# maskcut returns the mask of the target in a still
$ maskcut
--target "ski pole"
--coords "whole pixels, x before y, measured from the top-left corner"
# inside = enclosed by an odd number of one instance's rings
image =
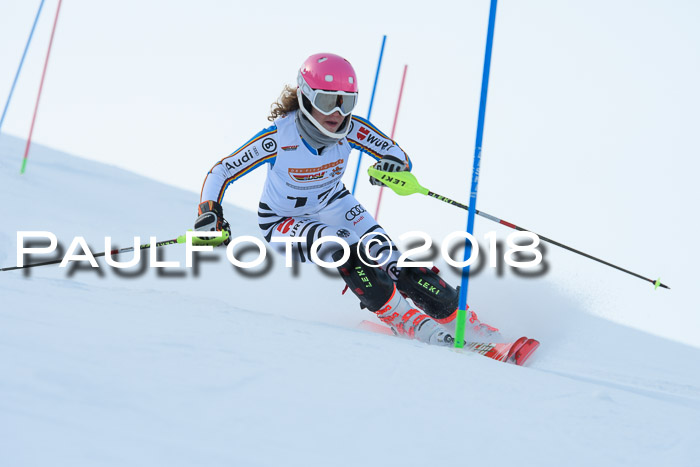
[[[193,245],[209,245],[216,246],[225,241],[229,236],[228,232],[223,231],[221,237],[217,237],[207,240],[201,239],[197,237],[193,237]],[[54,260],[30,264],[19,267],[19,266],[0,268],[0,272],[15,270],[62,263],[62,259]],[[176,244],[186,243],[186,235],[181,235],[176,238],[164,241],[158,242],[154,244],[155,248]],[[104,256],[108,253],[114,255],[134,251],[134,246],[119,249],[115,249],[108,252],[101,252],[93,255],[95,258]],[[151,247],[151,244],[143,244],[138,247],[139,250],[147,249]]]
[[[401,196],[405,196],[417,193],[425,195],[455,206],[465,210],[469,210],[468,206],[433,192],[421,186],[414,175],[408,171],[400,172],[385,172],[369,167],[368,170],[369,175],[381,181],[390,188],[397,194]],[[654,284],[655,288],[662,287],[670,290],[670,287],[660,282],[660,279],[654,280],[628,270],[556,241],[479,210],[476,210],[476,214],[507,227],[520,231],[528,231],[534,233],[542,240],[621,271],[651,283]]]

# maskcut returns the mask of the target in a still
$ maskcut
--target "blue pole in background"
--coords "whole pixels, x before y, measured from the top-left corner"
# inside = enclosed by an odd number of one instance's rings
[[[475,216],[483,135],[489,78],[496,12],[497,0],[491,0],[482,82],[475,149],[467,226],[467,232],[473,235]],[[463,347],[464,328],[466,320],[466,312],[469,276],[470,267],[466,266],[462,271],[458,313],[457,320],[457,330],[455,338],[455,347]],[[472,250],[471,243],[467,238],[465,245],[464,260],[470,259]]]
[[[373,103],[375,95],[379,74],[383,56],[383,54],[387,35],[384,35],[381,46],[379,58],[372,92],[370,102],[367,120],[370,120],[372,111]],[[354,178],[353,186],[351,192],[354,196],[356,188],[358,177],[360,171],[360,167],[362,156],[362,151],[360,151],[359,154],[356,172]]]
[[[43,6],[45,0],[41,0],[41,2],[37,13],[26,45],[18,68],[7,100],[1,117],[0,118],[0,133],[9,105],[11,99],[19,76],[31,41]]]

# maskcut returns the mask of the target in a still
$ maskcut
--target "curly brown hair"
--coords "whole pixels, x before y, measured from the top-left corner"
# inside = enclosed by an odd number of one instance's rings
[[[276,118],[287,115],[288,113],[299,109],[299,103],[297,97],[296,88],[286,85],[285,86],[278,100],[271,105],[271,112],[268,118],[269,121],[273,122]]]

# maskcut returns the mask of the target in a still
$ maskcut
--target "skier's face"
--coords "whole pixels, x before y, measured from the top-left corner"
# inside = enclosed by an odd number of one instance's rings
[[[344,119],[338,110],[330,115],[325,115],[320,112],[316,108],[312,107],[311,116],[318,122],[327,130],[335,134],[342,123]]]

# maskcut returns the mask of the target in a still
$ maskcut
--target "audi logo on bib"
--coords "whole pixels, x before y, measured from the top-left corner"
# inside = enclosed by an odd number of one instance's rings
[[[364,209],[362,205],[358,204],[351,209],[345,213],[345,216],[346,220],[351,221],[364,212],[366,212],[365,207]]]

